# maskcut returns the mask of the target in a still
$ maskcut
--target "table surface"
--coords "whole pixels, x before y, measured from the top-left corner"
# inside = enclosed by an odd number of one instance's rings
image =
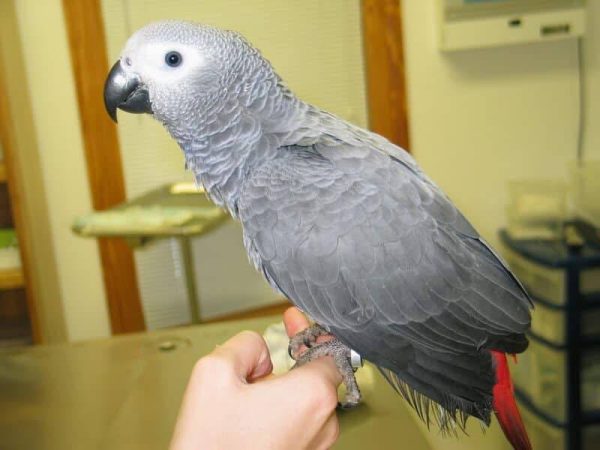
[[[167,449],[182,396],[191,370],[197,359],[240,330],[251,329],[262,333],[269,324],[278,321],[278,316],[254,320],[194,326],[71,344],[30,347],[0,351],[0,449],[49,449]],[[396,448],[423,450],[430,448],[415,420],[410,414],[406,402],[393,391],[374,368],[367,366],[357,372],[364,396],[364,404],[354,410],[340,412],[341,436],[335,449]]]

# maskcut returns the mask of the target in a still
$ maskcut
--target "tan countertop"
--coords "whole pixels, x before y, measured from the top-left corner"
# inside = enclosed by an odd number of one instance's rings
[[[148,449],[167,449],[185,385],[195,361],[241,329],[251,329],[262,333],[268,324],[277,321],[279,316],[248,321],[195,326],[66,345],[42,346],[0,351],[0,449],[20,450],[63,449]],[[430,450],[429,446],[404,403],[373,368],[365,367],[358,372],[366,402],[355,410],[340,412],[341,436],[336,449],[387,449]]]

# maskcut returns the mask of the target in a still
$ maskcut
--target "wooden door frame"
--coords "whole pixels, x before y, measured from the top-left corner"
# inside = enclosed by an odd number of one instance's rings
[[[68,336],[56,262],[56,257],[52,235],[49,210],[47,203],[37,135],[35,128],[30,86],[25,82],[27,75],[23,45],[19,31],[16,7],[17,0],[0,1],[0,132],[5,150],[5,162],[7,178],[13,209],[13,218],[19,242],[30,322],[35,343],[64,343]]]
[[[100,0],[62,0],[76,84],[86,155],[88,174],[94,209],[103,210],[125,200],[125,188],[119,144],[115,125],[110,121],[102,103],[103,84],[108,71],[107,54]],[[370,128],[408,150],[409,146],[408,125],[400,0],[361,0],[363,42],[366,68],[366,80]],[[145,328],[142,308],[132,252],[123,241],[111,239],[99,240],[101,258],[112,329],[114,333],[137,331]]]
[[[31,244],[26,231],[27,227],[24,219],[25,201],[25,196],[23,192],[19,157],[20,153],[11,115],[11,110],[7,95],[8,89],[5,77],[5,67],[0,54],[0,139],[3,149],[3,155],[13,220],[19,246],[24,283],[25,294],[29,319],[31,326],[33,343],[43,343],[43,337],[36,299],[36,285],[32,281],[32,273],[31,269],[32,253]]]
[[[125,201],[126,195],[121,156],[116,127],[104,110],[102,95],[104,82],[109,69],[100,0],[63,0],[63,7],[75,80],[88,173],[93,206],[95,210],[104,210]],[[122,239],[98,239],[98,241],[112,332],[116,334],[145,330],[145,323],[132,250]]]
[[[402,19],[402,0],[362,0],[363,43],[365,59],[369,124],[371,130],[386,137],[391,141],[407,150],[410,148],[406,83]]]

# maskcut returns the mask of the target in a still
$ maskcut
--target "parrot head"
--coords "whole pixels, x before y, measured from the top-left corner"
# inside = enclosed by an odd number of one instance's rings
[[[119,59],[112,68],[105,83],[104,94],[105,106],[112,119],[117,122],[117,108],[127,112],[152,114],[165,125],[178,123],[181,119],[200,114],[212,105],[225,103],[229,91],[233,90],[248,71],[253,71],[252,65],[263,58],[237,33],[190,22],[174,21],[163,21],[148,25],[133,34],[127,43]]]

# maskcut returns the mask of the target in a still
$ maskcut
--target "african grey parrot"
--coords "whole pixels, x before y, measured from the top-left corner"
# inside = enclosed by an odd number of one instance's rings
[[[189,22],[163,21],[143,27],[131,37],[107,79],[104,92],[107,111],[116,122],[116,108],[135,113],[149,113],[162,123],[184,151],[186,163],[214,201],[242,223],[244,243],[251,261],[270,283],[317,323],[292,339],[290,349],[299,364],[324,355],[333,356],[348,389],[346,406],[358,404],[360,395],[349,360],[350,348],[376,365],[427,422],[435,419],[443,428],[464,427],[467,416],[473,416],[488,424],[493,409],[508,439],[517,450],[531,448],[513,396],[506,355],[523,352],[529,344],[524,334],[530,325],[530,298],[512,273],[439,188],[423,172],[407,152],[382,137],[358,127],[298,99],[284,84],[267,60],[239,34]],[[317,336],[328,333],[335,339],[317,344]],[[310,348],[300,355],[298,349],[304,342]]]

